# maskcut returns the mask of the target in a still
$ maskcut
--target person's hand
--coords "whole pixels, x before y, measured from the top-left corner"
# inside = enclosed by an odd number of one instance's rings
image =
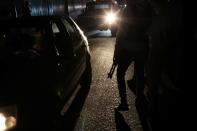
[[[114,53],[113,60],[114,64],[117,64],[119,59],[119,52],[117,51],[120,51],[115,48]]]
[[[116,55],[114,54],[113,58],[113,62],[115,65],[118,64],[118,55]]]

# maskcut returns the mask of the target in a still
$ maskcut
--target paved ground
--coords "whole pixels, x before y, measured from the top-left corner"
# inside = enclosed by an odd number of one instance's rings
[[[98,31],[89,32],[89,39],[90,47],[92,58],[93,80],[90,89],[84,102],[78,117],[74,130],[77,131],[117,131],[115,130],[122,131],[142,131],[141,125],[134,105],[135,96],[132,91],[128,87],[127,90],[129,107],[129,111],[121,112],[115,111],[115,109],[119,103],[119,98],[116,79],[116,72],[112,79],[107,79],[107,73],[110,69],[112,62],[113,52],[114,50],[115,38],[110,37],[110,31],[106,31],[102,32]],[[127,74],[127,79],[131,78],[132,76],[131,72],[133,68],[131,66]]]

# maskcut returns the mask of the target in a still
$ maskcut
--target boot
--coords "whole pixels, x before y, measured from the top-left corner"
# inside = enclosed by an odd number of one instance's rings
[[[128,105],[126,100],[121,100],[121,104],[117,107],[117,110],[122,111],[128,111],[129,109]]]

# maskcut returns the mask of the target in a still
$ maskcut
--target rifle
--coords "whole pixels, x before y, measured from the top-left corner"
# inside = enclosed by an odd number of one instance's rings
[[[108,72],[108,77],[106,77],[111,79],[114,73],[115,69],[117,65],[114,61],[111,67],[109,74]]]

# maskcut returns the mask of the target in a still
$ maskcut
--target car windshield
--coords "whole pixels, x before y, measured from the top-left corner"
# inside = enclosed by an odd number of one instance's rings
[[[95,4],[95,9],[109,9],[110,8],[110,4],[102,3],[98,4]]]
[[[103,10],[107,10],[111,8],[112,6],[112,4],[108,2],[98,2],[94,3],[91,3],[90,5],[90,3],[86,5],[86,10],[90,12],[95,11]]]

